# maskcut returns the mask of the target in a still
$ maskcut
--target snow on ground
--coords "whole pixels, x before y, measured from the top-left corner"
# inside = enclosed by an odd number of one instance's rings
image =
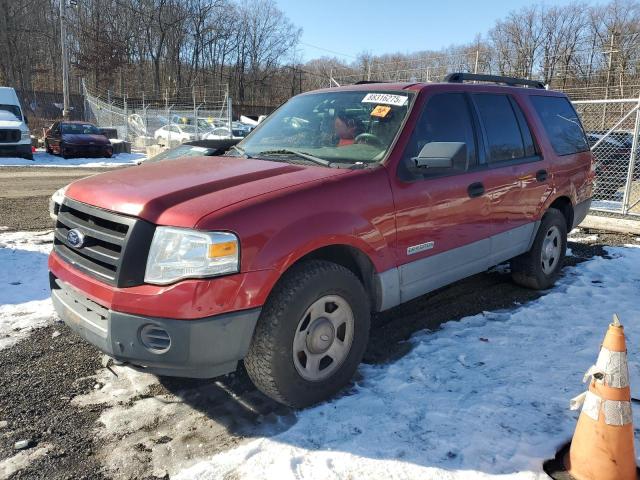
[[[0,349],[9,347],[28,334],[32,329],[45,325],[54,319],[53,307],[49,298],[49,287],[47,271],[47,256],[52,246],[53,235],[51,231],[41,232],[8,232],[0,230]]]
[[[568,400],[586,388],[580,383],[585,370],[595,362],[604,334],[613,312],[618,312],[626,328],[632,361],[630,365],[632,393],[640,392],[640,365],[637,354],[640,325],[640,248],[608,248],[611,259],[598,257],[567,270],[557,286],[543,297],[514,310],[489,312],[444,324],[440,330],[419,332],[412,338],[413,350],[397,362],[381,366],[363,365],[360,369],[362,380],[342,397],[299,413],[294,426],[269,438],[257,439],[217,455],[181,472],[176,479],[350,479],[477,479],[494,478],[535,479],[548,478],[542,471],[542,461],[553,457],[557,449],[571,438],[578,414],[568,410]],[[640,424],[640,414],[636,408],[635,423]]]
[[[171,476],[213,454],[236,445],[246,436],[257,436],[285,429],[295,419],[289,409],[268,400],[255,389],[235,393],[229,390],[220,381],[202,381],[194,383],[187,380],[173,380],[179,386],[168,390],[160,385],[157,377],[125,367],[112,366],[110,371],[103,368],[96,373],[94,391],[73,398],[72,403],[80,407],[99,405],[106,406],[96,424],[95,436],[100,439],[99,459],[111,478],[122,479]]]
[[[122,165],[133,165],[145,159],[145,155],[141,153],[122,153],[115,155],[111,158],[75,158],[65,159],[60,156],[49,154],[40,149],[33,155],[34,161],[16,157],[0,157],[0,166],[53,167],[104,167]]]

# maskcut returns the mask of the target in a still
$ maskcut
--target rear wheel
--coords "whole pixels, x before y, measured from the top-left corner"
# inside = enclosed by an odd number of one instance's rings
[[[538,290],[546,289],[553,286],[558,277],[564,262],[567,240],[567,224],[564,216],[558,209],[550,208],[543,216],[531,249],[526,253],[511,260],[512,277],[515,283],[530,288]]]
[[[344,267],[327,261],[312,260],[293,267],[282,279],[263,308],[249,351],[244,361],[248,373],[255,385],[264,393],[279,402],[294,407],[305,407],[329,398],[349,382],[361,360],[368,341],[370,318],[369,300],[361,282],[351,271]]]

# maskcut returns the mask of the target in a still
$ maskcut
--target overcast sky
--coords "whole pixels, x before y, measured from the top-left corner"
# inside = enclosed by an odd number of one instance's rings
[[[393,2],[385,0],[277,0],[278,5],[295,25],[304,28],[299,52],[304,60],[325,56],[335,56],[347,61],[352,60],[359,53],[366,51],[376,54],[400,52],[407,53],[422,50],[436,50],[449,45],[472,42],[477,33],[486,33],[497,19],[504,18],[509,11],[531,4],[532,0],[500,0],[464,1],[402,0]],[[567,5],[571,0],[544,1],[546,5]],[[599,2],[589,1],[594,4]]]

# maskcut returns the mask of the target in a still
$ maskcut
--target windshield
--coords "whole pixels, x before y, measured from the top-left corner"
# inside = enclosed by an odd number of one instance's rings
[[[100,135],[101,133],[98,128],[91,124],[62,124],[61,129],[62,134],[83,134]]]
[[[180,125],[179,127],[183,132],[190,133],[195,133],[195,127],[191,125]]]
[[[336,91],[302,95],[293,98],[271,115],[238,146],[249,157],[270,157],[274,155],[296,155],[303,154],[323,161],[349,164],[381,162],[392,144],[407,114],[412,98],[412,93],[404,91],[370,92],[364,91]],[[239,151],[235,149],[233,155],[239,155]]]
[[[187,145],[180,145],[180,146],[164,151],[153,157],[148,159],[143,163],[153,163],[165,160],[180,158],[194,157],[209,156],[215,153],[216,149]]]
[[[14,115],[17,119],[21,119],[22,118],[20,108],[16,105],[12,105],[0,104],[0,110],[8,112]]]

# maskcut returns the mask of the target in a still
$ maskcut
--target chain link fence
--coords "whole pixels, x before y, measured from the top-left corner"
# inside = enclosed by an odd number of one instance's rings
[[[640,99],[629,99],[577,101],[573,102],[581,118],[592,150],[596,159],[596,177],[591,210],[626,215],[640,215],[640,109]]]
[[[95,92],[83,84],[86,120],[94,122],[98,127],[116,129],[118,138],[130,142],[134,147],[141,148],[156,144],[171,146],[188,141],[212,138],[227,138],[233,136],[232,111],[232,103],[226,86],[207,89],[202,87],[192,89],[191,94],[170,97],[168,91],[163,99],[148,99],[142,94],[135,97],[116,96],[109,92]]]

